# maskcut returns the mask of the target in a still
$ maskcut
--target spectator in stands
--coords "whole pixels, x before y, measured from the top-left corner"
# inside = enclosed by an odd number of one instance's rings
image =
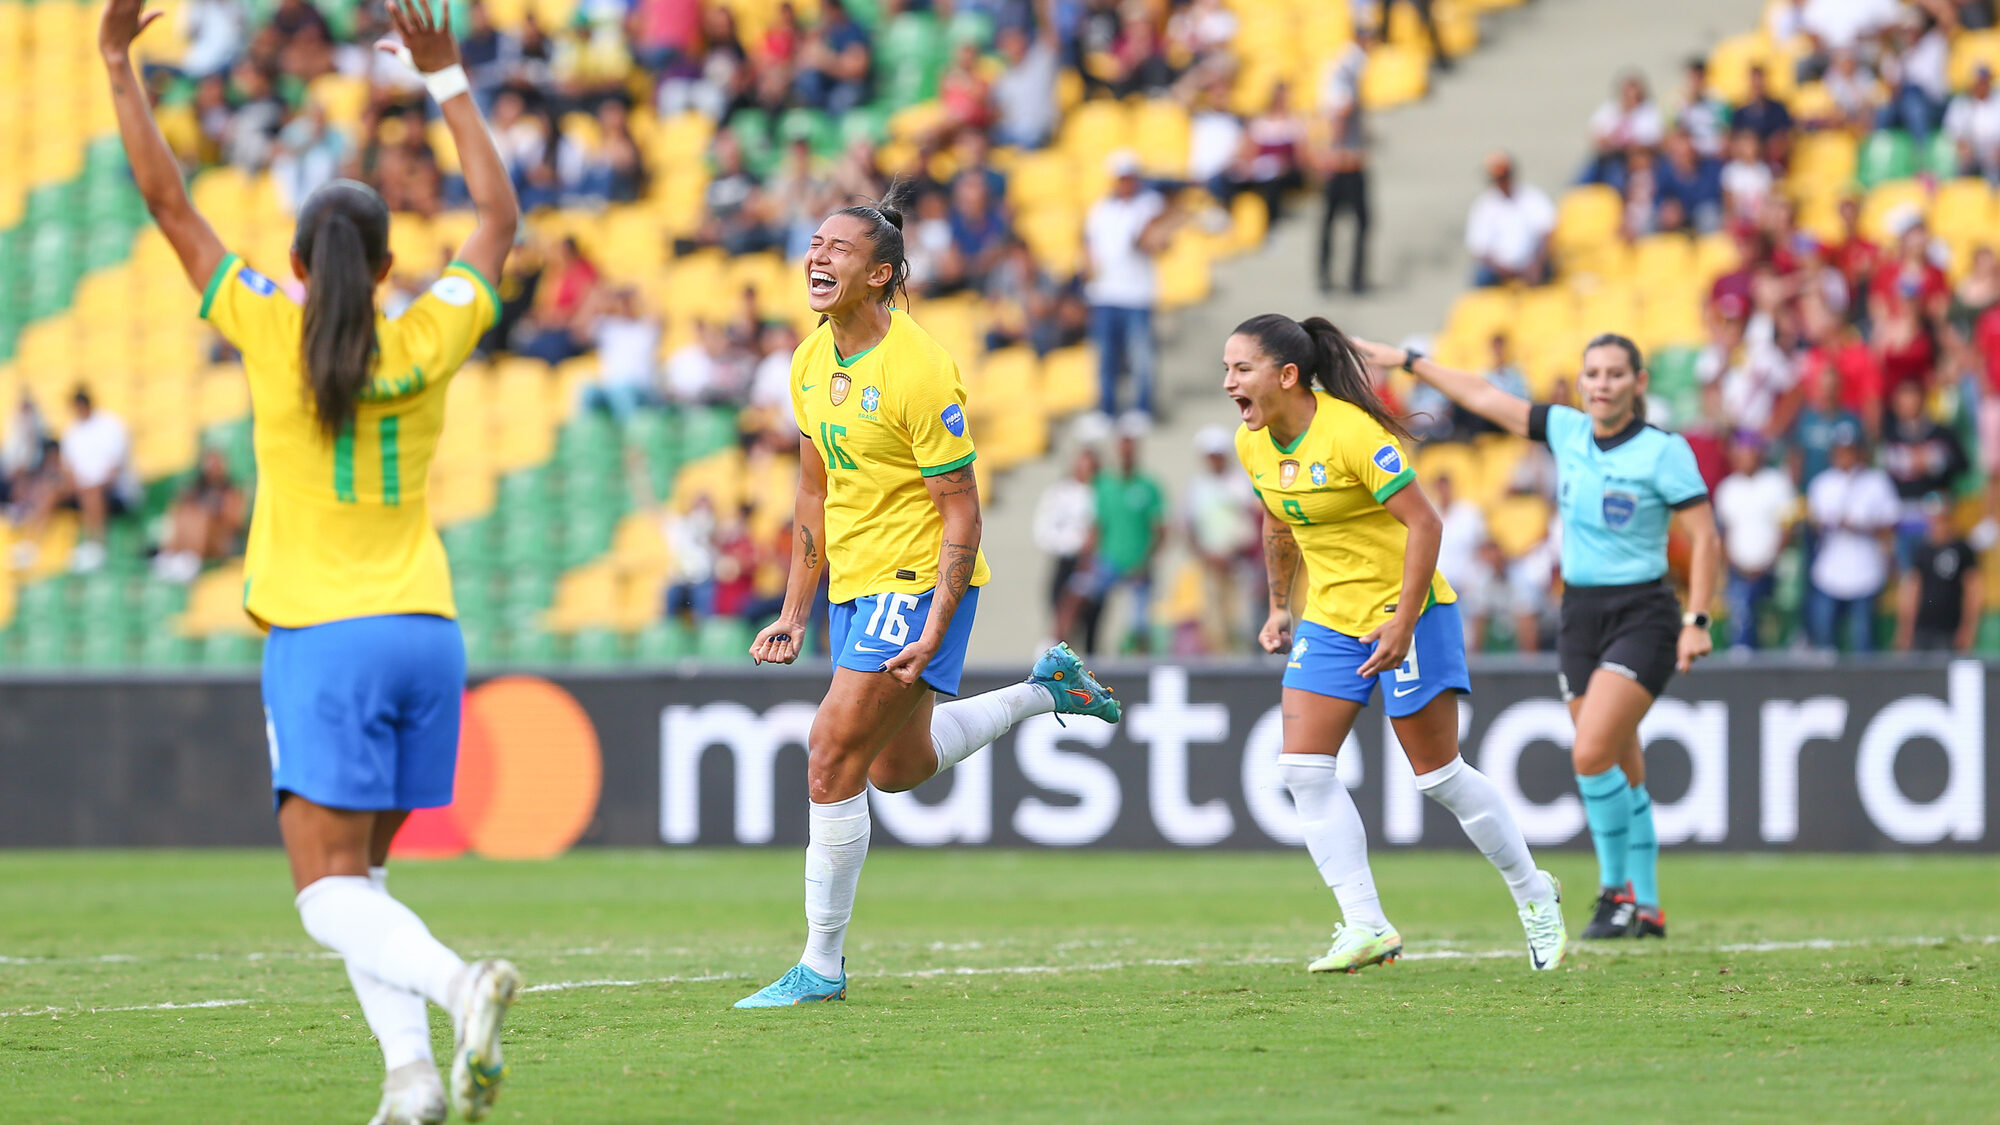
[[[273,73],[246,57],[231,70],[233,107],[223,139],[225,161],[238,168],[253,173],[263,170],[269,163],[278,134],[288,113],[286,105],[273,88]]]
[[[1873,276],[1880,262],[1881,248],[1864,234],[1861,228],[1861,201],[1857,195],[1850,193],[1842,196],[1837,206],[1842,230],[1840,240],[1829,248],[1829,260],[1846,278],[1850,293],[1858,304],[1864,300]]]
[[[1989,65],[1981,64],[1976,69],[1971,87],[1951,99],[1943,120],[1943,130],[1957,148],[1960,175],[1983,176],[1991,183],[2000,183],[2000,90],[1996,90],[1993,73]]]
[[[966,271],[954,239],[949,201],[942,191],[931,190],[918,194],[913,216],[905,232],[905,243],[909,265],[908,284],[913,292],[926,297],[944,295],[962,290],[966,283]]]
[[[1788,107],[1770,93],[1766,69],[1760,64],[1749,68],[1749,98],[1732,112],[1730,123],[1734,132],[1748,131],[1756,138],[1762,159],[1781,166],[1788,156],[1794,122]]]
[[[227,71],[248,44],[248,13],[242,0],[191,0],[180,12],[181,33],[187,46],[177,67],[183,76],[196,82]]]
[[[645,191],[647,171],[636,140],[630,131],[628,107],[621,98],[606,98],[599,103],[597,111],[598,133],[594,146],[587,148],[578,140],[566,135],[559,146],[560,175],[567,201],[573,204],[629,203],[638,200]]]
[[[994,120],[989,81],[984,70],[979,45],[970,41],[959,44],[951,63],[939,81],[938,103],[943,112],[943,121],[936,131],[937,137],[950,138],[965,130],[983,132],[991,128]]]
[[[1728,572],[1725,594],[1730,623],[1730,647],[1745,652],[1761,648],[1760,623],[1762,611],[1776,591],[1775,564],[1787,543],[1799,500],[1789,475],[1766,462],[1767,447],[1764,436],[1754,431],[1739,431],[1730,448],[1731,471],[1713,490],[1715,514],[1722,533]]]
[[[1813,55],[1822,59],[1833,50],[1855,50],[1893,24],[1900,16],[1901,5],[1895,0],[1807,0],[1798,7],[1795,31],[1806,35]]]
[[[1913,317],[1929,330],[1942,330],[1949,311],[1951,289],[1947,276],[1932,258],[1930,234],[1920,212],[1909,211],[1896,221],[1895,256],[1877,266],[1868,287],[1870,321],[1878,325],[1908,307]]]
[[[731,103],[747,89],[751,70],[732,10],[725,4],[700,4],[700,28],[693,54],[687,64],[663,72],[655,97],[658,115],[665,120],[690,108],[718,121],[725,117]]]
[[[1684,69],[1685,79],[1680,106],[1675,116],[1675,127],[1685,130],[1697,153],[1704,159],[1719,160],[1723,155],[1729,125],[1730,107],[1710,89],[1708,82],[1708,66],[1705,58],[1698,56],[1687,61]]]
[[[1100,411],[1115,418],[1120,406],[1119,382],[1129,369],[1135,395],[1134,409],[1150,416],[1155,359],[1153,315],[1158,293],[1153,258],[1163,251],[1186,218],[1159,193],[1141,186],[1139,157],[1128,150],[1111,155],[1108,165],[1115,182],[1111,194],[1095,203],[1086,216],[1084,234],[1086,295],[1091,307],[1091,336],[1099,358]]]
[[[1787,430],[1797,409],[1797,375],[1790,356],[1777,339],[1777,313],[1768,299],[1758,301],[1755,311],[1748,318],[1728,316],[1716,317],[1711,327],[1711,340],[1697,361],[1696,374],[1703,388],[1704,412],[1714,423],[1755,432],[1770,440]]]
[[[108,518],[129,512],[140,501],[139,483],[130,461],[131,448],[130,431],[123,420],[109,411],[97,409],[88,390],[80,386],[71,395],[73,419],[61,437],[59,448],[61,473],[60,486],[42,493],[39,509],[29,514],[25,538],[35,538],[54,506],[78,510],[81,519],[80,538],[71,557],[71,571],[81,574],[99,570],[105,562],[105,535]]]
[[[1026,343],[1040,356],[1074,341],[1067,339],[1060,306],[1064,296],[1062,288],[1039,266],[1026,242],[1017,235],[1009,234],[996,264],[984,276],[982,289],[990,316],[985,346],[990,350]]]
[[[691,73],[701,45],[701,0],[635,0],[630,6],[628,37],[636,62],[653,75]],[[781,5],[781,18],[773,26],[773,33],[780,27],[797,28],[790,3]]]
[[[0,500],[11,512],[28,510],[33,481],[43,467],[43,453],[48,440],[47,428],[30,394],[23,388],[17,408],[11,417],[0,444]]]
[[[656,377],[656,360],[663,328],[660,318],[645,306],[635,285],[601,286],[586,303],[583,315],[600,365],[596,379],[582,388],[580,403],[584,408],[605,411],[621,424],[627,422],[639,408],[659,404],[661,396]]]
[[[1202,459],[1185,485],[1181,506],[1181,524],[1203,579],[1201,629],[1205,653],[1230,653],[1242,648],[1254,630],[1249,629],[1243,572],[1259,542],[1260,526],[1257,495],[1236,460],[1232,432],[1220,426],[1208,426],[1196,433],[1195,447]]]
[[[749,401],[750,407],[763,413],[767,419],[766,430],[790,440],[795,439],[790,392],[792,354],[798,344],[798,333],[788,322],[778,321],[764,326],[760,349],[762,354],[753,372]]]
[[[1496,541],[1487,538],[1478,544],[1463,585],[1453,582],[1454,590],[1459,594],[1463,627],[1468,651],[1486,651],[1495,639],[1496,625],[1504,626],[1504,633],[1511,635],[1516,651],[1528,652],[1537,651],[1541,635],[1541,621],[1549,605],[1550,573],[1545,551],[1539,548],[1528,550],[1519,560],[1509,560]]]
[[[727,401],[724,355],[727,346],[722,329],[707,321],[698,321],[688,341],[667,360],[664,384],[665,396],[670,403],[680,406],[700,405]]]
[[[1654,218],[1655,229],[1662,231],[1709,233],[1720,228],[1723,213],[1722,166],[1720,162],[1699,152],[1689,131],[1678,125],[1667,134],[1662,146],[1662,157],[1656,167],[1658,210]]]
[[[271,173],[286,211],[291,214],[316,189],[337,176],[351,149],[345,133],[330,126],[323,106],[317,102],[309,102],[280,132],[273,150]]]
[[[1865,363],[1872,363],[1872,357],[1850,328],[1831,318],[1825,318],[1841,336],[1827,338],[1808,351],[1802,363],[1802,382],[1807,391],[1807,402],[1796,415],[1786,443],[1791,455],[1791,473],[1798,490],[1808,489],[1813,479],[1830,465],[1832,447],[1840,434],[1866,432],[1862,417],[1843,403],[1843,351]]]
[[[174,500],[167,514],[167,533],[153,562],[153,574],[167,581],[184,584],[198,577],[205,563],[230,558],[240,550],[239,540],[248,512],[244,493],[232,478],[228,463],[219,450],[211,447],[202,453],[196,475]]]
[[[715,612],[716,574],[718,561],[716,540],[717,528],[712,499],[707,494],[697,494],[685,511],[668,510],[663,519],[663,533],[669,548],[669,576],[665,596],[665,612],[680,617],[684,628],[692,629],[697,619],[711,617]]]
[[[1887,585],[1889,574],[1889,539],[1900,514],[1895,488],[1887,474],[1867,464],[1859,430],[1842,430],[1836,434],[1830,466],[1814,478],[1807,492],[1807,513],[1817,534],[1805,617],[1811,645],[1828,651],[1838,647],[1843,634],[1848,651],[1860,653],[1873,650],[1874,602]]]
[[[536,292],[533,308],[521,327],[527,339],[518,352],[553,365],[582,354],[590,338],[588,312],[591,296],[600,283],[600,273],[572,236],[566,236],[553,244],[546,258]]]
[[[1847,130],[1858,135],[1866,133],[1878,116],[1885,97],[1881,83],[1852,50],[1836,50],[1831,55],[1829,66],[1822,80],[1832,111],[1830,116],[1805,122],[1806,128],[1835,128]]]
[[[842,0],[821,0],[819,20],[809,31],[801,47],[793,90],[801,104],[836,115],[845,114],[868,101],[872,75],[872,52],[868,34],[849,14]]]
[[[1221,0],[1191,0],[1168,18],[1166,33],[1167,48],[1170,56],[1189,60],[1194,65],[1199,65],[1221,56],[1236,35],[1239,22],[1234,12]],[[1363,29],[1356,27],[1356,33],[1360,34]]]
[[[516,37],[497,28],[492,21],[490,12],[481,0],[473,0],[467,6],[467,29],[459,44],[461,61],[472,85],[475,99],[490,116],[496,93],[512,76],[521,59],[520,42]]]
[[[1103,608],[1118,588],[1130,588],[1131,601],[1127,635],[1122,650],[1150,652],[1153,566],[1165,536],[1165,497],[1157,481],[1139,465],[1139,442],[1149,425],[1144,415],[1128,415],[1119,421],[1116,465],[1099,473],[1095,483],[1096,531],[1090,580],[1081,622],[1086,652],[1097,652],[1098,629]]]
[[[1292,108],[1288,84],[1280,82],[1274,86],[1265,110],[1245,124],[1246,166],[1239,186],[1258,195],[1264,202],[1269,221],[1274,224],[1282,215],[1285,198],[1303,184],[1303,155],[1307,132],[1305,122]]]
[[[1453,62],[1442,43],[1433,11],[1433,0],[1400,0],[1408,5],[1415,14],[1428,39],[1431,50],[1431,65],[1442,72],[1452,70]],[[1392,11],[1399,0],[1382,0],[1378,6],[1379,22],[1375,33],[1378,41],[1387,42],[1389,38]]]
[[[1905,565],[1926,534],[1929,522],[1922,504],[1932,494],[1949,495],[1971,464],[1956,433],[1935,420],[1926,409],[1927,392],[1921,382],[1907,381],[1893,385],[1880,443],[1882,466],[1894,484],[1902,508],[1896,529],[1897,559]]]
[[[1125,8],[1121,17],[1119,30],[1108,53],[1101,57],[1105,67],[1102,76],[1115,97],[1151,96],[1162,93],[1172,86],[1178,72],[1166,57],[1164,44],[1152,12],[1141,6]]]
[[[1010,228],[1008,217],[989,187],[989,180],[981,169],[962,169],[954,179],[951,188],[950,226],[953,245],[961,260],[966,277],[982,278],[1006,252]]]
[[[1904,652],[1970,652],[1974,647],[1984,606],[1983,578],[1977,553],[1956,528],[1947,498],[1938,494],[1925,499],[1925,535],[1913,549],[1911,562],[1900,579],[1895,649]]]
[[[1371,33],[1358,28],[1356,39],[1328,64],[1320,92],[1320,111],[1326,121],[1328,142],[1318,168],[1324,180],[1323,206],[1319,230],[1317,266],[1319,291],[1324,295],[1334,292],[1332,261],[1334,224],[1342,213],[1352,213],[1354,226],[1349,274],[1350,291],[1359,294],[1367,292],[1367,241],[1370,222],[1368,168],[1368,137],[1363,112],[1361,81],[1374,40]]]
[[[1053,561],[1048,596],[1054,639],[1071,641],[1087,596],[1089,558],[1097,536],[1096,485],[1101,466],[1094,449],[1087,445],[1080,447],[1073,460],[1071,474],[1052,483],[1039,497],[1033,518],[1032,537],[1038,550]]]
[[[1770,166],[1764,159],[1762,147],[1756,134],[1747,127],[1732,132],[1730,143],[1730,159],[1720,171],[1720,186],[1726,220],[1731,224],[1748,225],[1756,221],[1772,191],[1775,179]]]
[[[989,87],[995,116],[994,138],[1002,144],[1031,149],[1043,147],[1052,139],[1059,116],[1056,94],[1060,57],[1053,20],[1042,20],[1033,35],[1018,25],[1002,27],[997,33],[996,46],[1005,66]]]
[[[2000,259],[1991,245],[1980,245],[1974,249],[1967,272],[1954,288],[1947,318],[1952,334],[1966,341],[1976,341],[1979,322],[1989,310],[2000,304]]]
[[[1950,91],[1947,67],[1950,49],[1947,35],[1932,13],[1916,8],[1916,23],[1909,27],[1894,27],[1889,31],[1881,61],[1881,74],[1891,93],[1877,120],[1877,128],[1905,130],[1918,153],[1926,152],[1933,132],[1939,127]]]
[[[1650,95],[1643,75],[1629,71],[1619,78],[1612,97],[1600,105],[1590,119],[1589,130],[1593,152],[1579,181],[1586,184],[1616,182],[1624,167],[1627,153],[1635,148],[1651,150],[1661,143],[1664,129],[1662,115]]]
[[[1474,578],[1480,547],[1490,539],[1484,511],[1475,501],[1457,494],[1454,480],[1449,474],[1440,474],[1431,481],[1430,494],[1442,520],[1442,531],[1438,555],[1437,569],[1456,590]]]
[[[1556,210],[1545,193],[1531,185],[1516,185],[1513,159],[1505,152],[1496,152],[1486,161],[1489,186],[1474,199],[1468,219],[1466,244],[1475,261],[1473,285],[1487,287],[1518,281],[1534,286],[1550,280],[1549,240],[1556,223]]]
[[[1655,149],[1634,146],[1625,156],[1621,164],[1611,172],[1611,183],[1620,193],[1623,206],[1620,232],[1626,240],[1636,240],[1657,231],[1662,209],[1661,178],[1658,169]]]

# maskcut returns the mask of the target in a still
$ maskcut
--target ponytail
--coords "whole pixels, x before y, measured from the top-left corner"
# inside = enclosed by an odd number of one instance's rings
[[[359,400],[372,381],[377,351],[374,295],[375,281],[388,261],[387,240],[388,210],[374,190],[350,181],[334,181],[313,194],[301,212],[293,250],[305,267],[307,281],[301,344],[302,366],[320,428],[330,438],[336,438],[351,426]]]
[[[1392,412],[1376,390],[1367,363],[1351,340],[1336,326],[1323,317],[1314,316],[1300,322],[1274,312],[1254,317],[1240,324],[1233,334],[1250,336],[1258,341],[1261,349],[1281,367],[1288,364],[1298,367],[1303,385],[1316,384],[1329,395],[1355,405],[1400,441],[1412,441],[1412,436],[1400,418]]]

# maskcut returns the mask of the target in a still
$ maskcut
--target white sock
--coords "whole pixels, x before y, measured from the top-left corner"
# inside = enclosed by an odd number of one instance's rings
[[[294,899],[305,929],[316,941],[341,955],[349,965],[389,987],[421,995],[456,1016],[456,988],[465,965],[461,958],[434,938],[417,915],[360,876],[326,876],[305,887]]]
[[[852,913],[859,877],[867,855],[871,824],[866,791],[841,801],[809,804],[809,842],[806,852],[805,881],[805,909],[809,933],[801,962],[821,976],[838,979],[842,973],[844,937]]]
[[[426,1002],[422,996],[387,984],[357,967],[349,960],[347,972],[366,1019],[382,1050],[386,1069],[391,1072],[406,1064],[433,1061],[431,1033]],[[370,866],[368,882],[374,890],[386,895],[386,867]]]
[[[1048,691],[1036,684],[1020,683],[993,691],[938,705],[933,711],[931,734],[938,763],[937,772],[941,773],[993,742],[1013,726],[1029,717],[1054,711],[1054,702]]]
[[[1280,754],[1279,773],[1295,801],[1306,846],[1328,888],[1333,891],[1347,924],[1378,931],[1390,925],[1381,907],[1367,857],[1365,829],[1344,783],[1337,777],[1337,758],[1329,754]]]
[[[1416,784],[1423,793],[1453,813],[1472,842],[1502,874],[1518,905],[1548,900],[1554,892],[1537,868],[1523,837],[1501,795],[1489,779],[1458,757],[1442,768],[1417,777]]]

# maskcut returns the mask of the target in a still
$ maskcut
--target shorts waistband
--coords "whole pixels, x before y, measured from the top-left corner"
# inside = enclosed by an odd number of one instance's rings
[[[1653,592],[1672,592],[1664,577],[1639,583],[1589,586],[1569,584],[1564,587],[1564,599],[1572,597],[1583,599],[1607,599]]]

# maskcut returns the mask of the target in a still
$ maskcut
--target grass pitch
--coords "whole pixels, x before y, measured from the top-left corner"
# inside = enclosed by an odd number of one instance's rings
[[[1336,913],[1304,854],[919,853],[885,848],[870,857],[850,945],[850,1001],[801,1009],[736,1013],[728,1005],[793,964],[802,936],[797,852],[579,852],[552,864],[404,863],[391,883],[460,952],[511,955],[533,985],[510,1020],[511,1081],[491,1119],[504,1122],[938,1122],[1311,1121],[1424,1118],[1488,1121],[2000,1121],[1999,860],[1968,857],[1764,857],[1669,855],[1662,871],[1673,935],[1667,944],[1582,946],[1563,972],[1530,974],[1511,903],[1490,868],[1470,852],[1378,854],[1377,879],[1412,956],[1355,976],[1307,976]],[[340,968],[301,932],[277,853],[0,853],[0,1122],[364,1122],[374,1109],[381,1062]],[[1579,930],[1595,872],[1584,854],[1551,853]]]

